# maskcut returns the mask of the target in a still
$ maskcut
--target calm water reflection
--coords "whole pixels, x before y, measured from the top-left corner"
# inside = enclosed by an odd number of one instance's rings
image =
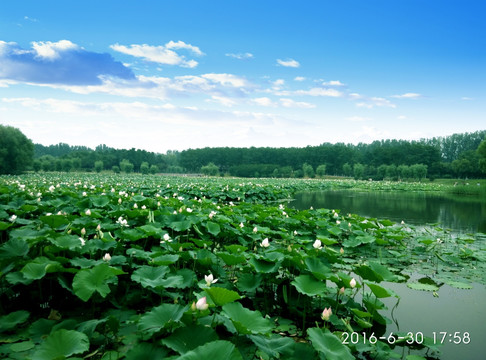
[[[476,198],[460,197],[447,197],[437,194],[421,192],[359,192],[352,190],[328,190],[324,191],[303,192],[296,194],[295,199],[291,204],[295,209],[306,209],[310,207],[319,208],[339,209],[344,213],[354,213],[364,216],[388,219],[398,222],[403,220],[407,223],[418,225],[438,223],[443,227],[466,232],[481,232],[486,233],[486,199],[480,200]]]

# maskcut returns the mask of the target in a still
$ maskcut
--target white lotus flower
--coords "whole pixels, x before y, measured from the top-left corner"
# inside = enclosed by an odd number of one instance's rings
[[[218,279],[214,279],[213,275],[211,274],[204,276],[207,286],[210,286],[218,281]]]
[[[14,222],[17,218],[17,217],[14,213],[9,219],[9,221]]]
[[[322,244],[320,240],[317,239],[313,244],[313,247],[316,249],[320,249],[322,248]]]
[[[110,261],[111,259],[111,255],[108,253],[107,253],[103,256],[103,260],[106,261]]]
[[[351,289],[352,287],[353,289],[356,285],[356,281],[353,277],[350,282]]]
[[[262,241],[261,246],[266,248],[270,246],[268,238],[266,238]]]
[[[87,209],[85,212],[86,215],[89,216],[91,215],[91,213],[90,209]]]

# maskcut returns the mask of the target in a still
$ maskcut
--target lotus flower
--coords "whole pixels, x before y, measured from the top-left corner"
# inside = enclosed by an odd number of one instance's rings
[[[256,226],[253,228],[253,232],[256,233],[257,233],[258,230]]]
[[[315,240],[314,244],[313,242],[313,247],[316,249],[320,249],[322,248],[322,244],[320,240]]]
[[[209,305],[207,304],[206,297],[203,297],[197,301],[195,306],[197,310],[204,311],[208,309]]]
[[[103,260],[106,261],[110,261],[111,259],[111,255],[108,253],[107,253],[103,256]]]
[[[214,279],[213,275],[211,274],[204,276],[206,283],[208,287],[217,282],[218,280],[219,279]]]
[[[90,209],[87,209],[85,212],[86,215],[89,216],[91,215],[91,213]]]
[[[327,321],[329,321],[330,316],[332,315],[332,311],[330,307],[329,308],[325,308],[322,313],[321,316],[322,320]]]
[[[266,248],[270,246],[268,238],[266,238],[262,241],[261,246]]]
[[[351,289],[352,287],[353,289],[356,285],[356,281],[353,277],[350,282]]]

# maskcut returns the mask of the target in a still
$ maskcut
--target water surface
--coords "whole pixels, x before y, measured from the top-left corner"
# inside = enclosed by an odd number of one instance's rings
[[[353,213],[363,216],[387,219],[397,222],[403,221],[416,225],[421,225],[438,223],[441,227],[463,232],[481,232],[486,233],[486,199],[480,199],[473,197],[461,196],[454,197],[428,192],[401,192],[371,191],[361,192],[353,190],[328,190],[324,191],[312,191],[296,193],[294,201],[290,204],[295,208],[300,209],[317,208],[340,209],[342,213]]]

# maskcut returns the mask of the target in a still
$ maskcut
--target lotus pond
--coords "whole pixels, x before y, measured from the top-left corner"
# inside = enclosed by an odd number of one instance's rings
[[[366,185],[355,182],[332,183],[327,181],[220,179],[78,174],[64,175],[49,174],[0,177],[0,356],[12,359],[137,359],[141,358],[194,359],[441,359],[441,344],[451,339],[465,345],[483,340],[484,334],[457,330],[457,334],[443,334],[439,326],[436,333],[396,326],[398,309],[407,304],[393,289],[402,284],[433,302],[446,288],[461,291],[486,284],[486,251],[483,234],[456,234],[440,228],[424,228],[325,209],[295,210],[286,202],[296,191],[334,186],[349,187]],[[385,182],[371,186],[389,186]]]

